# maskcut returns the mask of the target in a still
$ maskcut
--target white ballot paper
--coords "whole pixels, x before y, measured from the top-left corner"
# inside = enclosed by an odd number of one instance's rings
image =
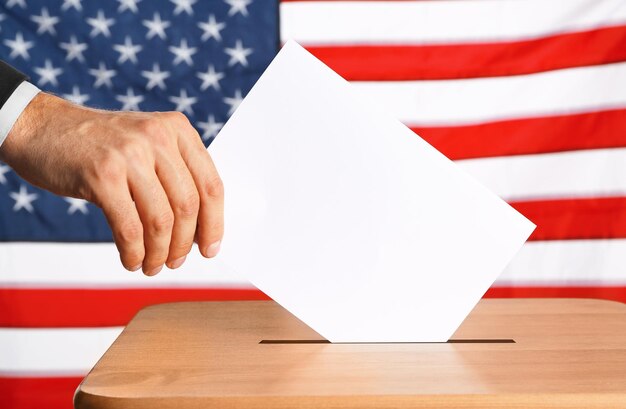
[[[533,224],[380,107],[359,95],[351,85],[292,40],[284,46],[208,149],[225,184],[225,232],[219,258],[330,342],[446,342],[534,230]]]

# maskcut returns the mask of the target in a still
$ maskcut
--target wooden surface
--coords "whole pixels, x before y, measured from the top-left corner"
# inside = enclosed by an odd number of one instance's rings
[[[481,301],[455,334],[453,339],[513,339],[515,343],[361,344],[320,344],[321,337],[274,302],[179,303],[148,307],[136,316],[79,387],[75,400],[76,409],[169,408],[407,408],[626,408],[626,304],[608,301],[561,299],[487,299]],[[318,340],[318,343],[260,343],[264,340]]]

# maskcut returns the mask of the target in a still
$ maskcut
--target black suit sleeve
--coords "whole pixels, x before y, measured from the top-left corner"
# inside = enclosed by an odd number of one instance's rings
[[[23,74],[4,62],[0,60],[0,109],[13,93],[20,84],[28,78]]]

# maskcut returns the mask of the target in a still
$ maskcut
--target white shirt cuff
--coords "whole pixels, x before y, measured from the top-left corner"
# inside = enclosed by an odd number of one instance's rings
[[[23,81],[10,96],[0,110],[0,147],[2,145],[20,115],[30,102],[40,91],[37,87],[27,81]]]

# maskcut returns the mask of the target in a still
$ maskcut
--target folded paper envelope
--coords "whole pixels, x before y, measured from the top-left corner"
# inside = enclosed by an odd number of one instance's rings
[[[219,258],[331,342],[440,342],[448,339],[533,231],[533,224],[385,111],[354,91],[353,87],[292,40],[285,45],[208,149],[225,184],[225,234]]]

